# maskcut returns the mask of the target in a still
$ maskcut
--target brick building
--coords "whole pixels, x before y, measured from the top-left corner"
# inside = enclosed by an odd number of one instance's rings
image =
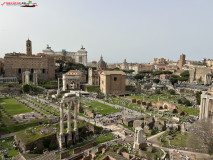
[[[100,89],[102,93],[107,94],[120,95],[125,94],[126,90],[125,92],[126,83],[125,85],[126,78],[126,74],[122,71],[102,71],[100,74]]]
[[[30,71],[32,78],[33,73],[36,71],[38,76],[38,80],[51,80],[55,78],[55,66],[53,57],[51,57],[47,55],[37,55],[39,56],[32,55],[32,44],[30,40],[28,39],[26,42],[26,54],[22,53],[11,53],[5,54],[4,60],[5,76],[6,77],[17,77],[18,80],[22,80],[22,76],[23,72],[28,71]]]

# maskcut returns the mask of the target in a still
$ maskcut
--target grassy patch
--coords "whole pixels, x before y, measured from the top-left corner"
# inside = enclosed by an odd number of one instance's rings
[[[178,110],[179,109],[189,114],[190,115],[198,116],[199,114],[199,110],[196,109],[183,106],[178,106]]]
[[[98,138],[96,139],[98,140],[96,140],[98,144],[106,142],[114,139],[114,136],[111,134],[107,134],[109,135],[102,136]]]
[[[0,104],[5,110],[8,114],[13,115],[24,113],[31,112],[32,110],[28,108],[23,104],[19,103],[14,99],[13,98],[10,98],[6,99],[0,99]]]
[[[141,107],[141,105],[137,104],[132,104],[129,100],[120,98],[116,98],[110,97],[109,99],[105,100],[107,102],[113,104],[119,105],[124,107],[127,108],[140,112],[141,112]],[[126,103],[121,103],[121,102],[125,102]],[[145,112],[143,111],[142,111],[143,114]]]
[[[133,133],[135,131],[134,128],[121,123],[119,124],[123,126],[123,127],[128,129],[132,131]]]
[[[38,125],[38,121],[40,120],[35,120],[33,121],[29,122],[31,123],[19,123],[17,124],[13,123],[9,125],[1,126],[0,130],[1,132],[1,133],[5,134],[15,132],[31,127],[33,127]]]
[[[13,148],[14,137],[10,137],[10,138],[1,139],[0,142],[0,146],[4,149],[2,150],[6,149],[10,149],[9,150],[7,153],[8,157],[10,158],[14,157],[18,155],[18,151]]]
[[[87,108],[92,111],[93,110],[95,111],[93,112],[99,113],[103,115],[106,114],[110,114],[114,113],[119,112],[119,110],[114,108],[110,106],[96,101],[91,101],[93,102],[86,102],[86,105],[90,107]]]

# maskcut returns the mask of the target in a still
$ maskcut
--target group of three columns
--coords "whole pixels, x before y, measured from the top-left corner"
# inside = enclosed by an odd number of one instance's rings
[[[63,102],[60,102],[60,132],[58,136],[59,148],[61,149],[69,147],[73,144],[75,144],[79,141],[78,124],[77,126],[78,107],[80,107],[80,101],[77,101],[73,100],[68,103]],[[64,107],[66,103],[67,105],[67,133],[64,133]],[[71,110],[74,109],[74,132],[71,131]]]

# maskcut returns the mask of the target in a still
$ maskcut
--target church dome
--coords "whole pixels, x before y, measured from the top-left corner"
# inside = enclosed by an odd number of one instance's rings
[[[99,61],[97,65],[97,70],[105,70],[107,67],[106,62],[104,61],[102,56],[101,56]]]

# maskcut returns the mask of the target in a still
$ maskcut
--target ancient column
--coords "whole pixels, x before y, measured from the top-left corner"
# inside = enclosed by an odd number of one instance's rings
[[[209,98],[207,96],[206,100],[205,111],[205,119],[208,119],[209,115]]]
[[[181,134],[184,134],[185,132],[185,125],[184,121],[181,125]]]
[[[30,72],[29,71],[25,71],[25,83],[28,84],[30,83]]]
[[[201,95],[201,99],[200,106],[200,110],[199,119],[203,119],[204,110],[204,106],[205,107],[203,103],[204,103],[202,93]]]
[[[63,110],[64,104],[62,101],[60,104],[60,131],[58,139],[59,141],[59,148],[62,149],[65,147],[65,143],[64,128],[64,114]]]
[[[58,85],[57,96],[60,94],[60,78],[58,78]]]
[[[63,91],[66,91],[67,88],[66,83],[66,78],[64,74],[62,79],[63,81]]]
[[[67,146],[69,147],[72,143],[72,139],[71,124],[71,110],[72,100],[68,105],[67,120]]]
[[[37,75],[37,71],[34,71],[33,76],[33,83],[34,85],[38,85]]]
[[[25,72],[23,72],[22,75],[22,82],[24,85],[25,81]]]
[[[76,144],[79,140],[78,126],[77,121],[77,115],[78,113],[77,112],[78,106],[80,102],[79,101],[77,105],[77,101],[75,104],[74,111],[74,124],[75,138],[75,142]]]

